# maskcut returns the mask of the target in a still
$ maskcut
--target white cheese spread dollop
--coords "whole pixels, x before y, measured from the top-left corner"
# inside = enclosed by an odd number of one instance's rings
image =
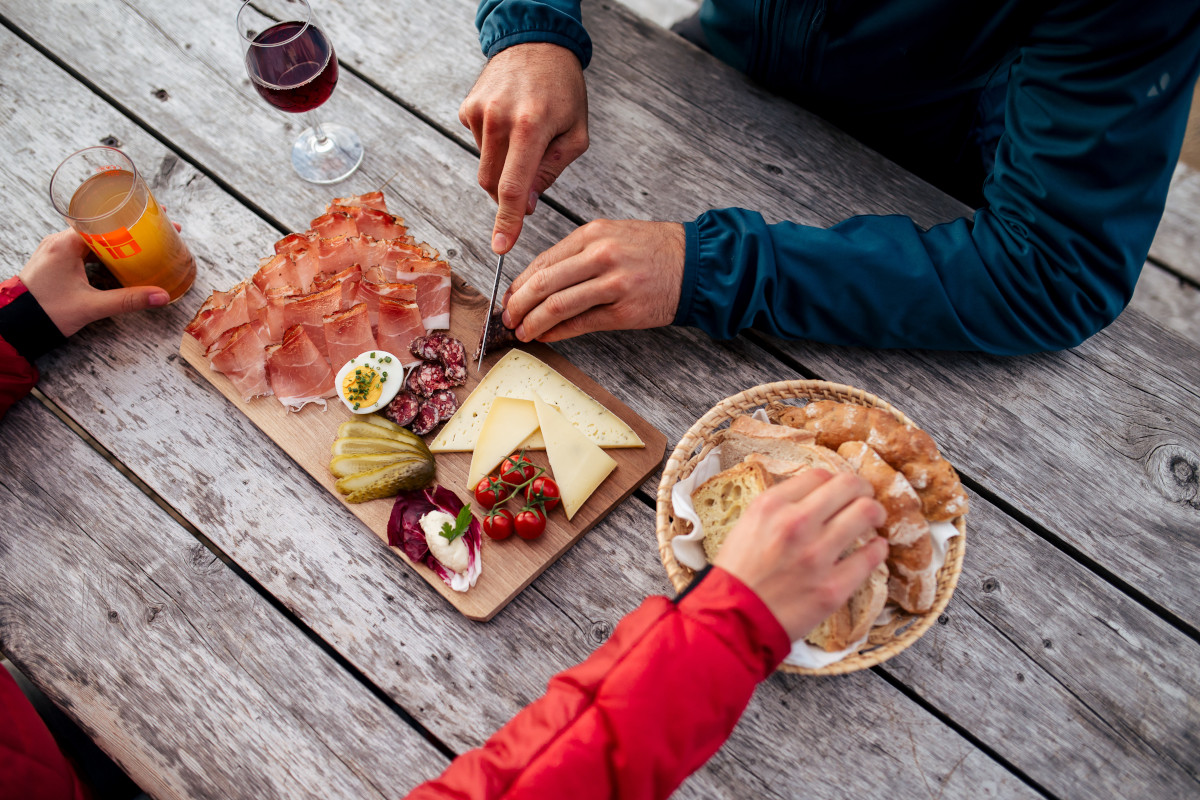
[[[455,524],[455,517],[441,510],[434,510],[425,514],[418,521],[424,533],[427,544],[433,556],[448,569],[457,573],[466,573],[468,569],[468,550],[464,536],[458,536],[450,543],[441,534],[444,525],[448,524],[452,530]]]

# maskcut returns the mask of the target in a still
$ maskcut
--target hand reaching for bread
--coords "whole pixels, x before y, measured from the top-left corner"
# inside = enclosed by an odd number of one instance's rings
[[[847,472],[835,475],[824,469],[811,469],[778,484],[757,496],[726,536],[714,563],[740,579],[755,591],[781,623],[793,641],[804,637],[844,604],[889,554],[887,543],[875,533],[887,516],[883,506],[873,498],[873,488],[864,480]],[[863,543],[843,558],[841,554]]]

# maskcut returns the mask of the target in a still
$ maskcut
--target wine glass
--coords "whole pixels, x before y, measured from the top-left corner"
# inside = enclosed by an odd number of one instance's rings
[[[326,184],[343,180],[356,170],[363,158],[363,146],[354,130],[340,124],[320,123],[312,112],[329,98],[337,82],[338,66],[332,43],[318,26],[307,0],[246,0],[238,10],[237,25],[245,51],[245,67],[254,87],[268,103],[286,112],[306,114],[309,125],[292,145],[292,163],[300,178],[315,183]]]

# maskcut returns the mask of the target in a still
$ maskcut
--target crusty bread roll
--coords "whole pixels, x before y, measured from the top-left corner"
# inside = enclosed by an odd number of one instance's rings
[[[878,530],[889,542],[888,571],[888,598],[911,613],[923,613],[929,610],[936,596],[936,572],[932,559],[932,539],[928,523],[923,515],[921,502],[906,478],[889,465],[866,442],[850,441],[839,446],[838,452],[873,487],[876,499],[888,512],[883,527]]]
[[[879,564],[851,597],[849,601],[821,623],[805,637],[806,641],[828,652],[843,650],[866,636],[888,600],[888,570],[884,564]]]
[[[832,472],[854,472],[853,467],[842,457],[830,449],[814,444],[801,444],[793,447],[793,458],[787,460],[769,457],[758,453],[751,453],[745,457],[745,463],[758,463],[765,467],[775,481],[785,480],[809,468],[822,468]]]
[[[718,551],[730,531],[753,499],[771,485],[772,480],[766,469],[761,464],[743,463],[722,471],[707,480],[692,492],[692,501],[704,533],[703,545],[706,556],[710,563],[714,561]]]
[[[867,442],[890,466],[904,474],[921,499],[924,517],[932,521],[944,521],[968,513],[967,496],[953,467],[939,454],[936,444],[928,434],[913,426],[902,424],[886,410],[833,401],[824,400],[811,402],[801,407],[774,406],[771,410],[781,424],[813,431],[818,444],[834,449],[849,441]]]
[[[750,416],[743,415],[735,418],[722,435],[720,461],[722,469],[727,469],[743,461],[748,454],[756,454],[784,461],[800,461],[796,449],[801,445],[809,445],[815,442],[815,434],[809,431],[759,421]]]

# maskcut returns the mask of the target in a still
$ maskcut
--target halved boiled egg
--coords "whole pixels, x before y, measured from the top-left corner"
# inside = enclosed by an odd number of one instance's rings
[[[347,362],[336,375],[335,386],[343,403],[354,413],[365,414],[377,411],[392,401],[403,386],[404,368],[397,357],[383,350],[371,350],[363,353]]]

